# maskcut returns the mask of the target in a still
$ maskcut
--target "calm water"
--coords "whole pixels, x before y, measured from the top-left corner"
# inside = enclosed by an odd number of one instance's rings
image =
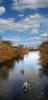
[[[19,60],[20,61],[15,61],[7,64],[2,67],[0,67],[0,100],[48,100],[48,69],[44,68],[41,64],[40,61],[40,55],[39,51],[33,51],[35,52],[31,52],[28,54],[23,56],[25,57]],[[31,88],[29,92],[25,94],[23,90],[23,85],[25,81],[26,83],[26,80],[29,84],[30,82]],[[24,72],[21,71],[24,70]]]

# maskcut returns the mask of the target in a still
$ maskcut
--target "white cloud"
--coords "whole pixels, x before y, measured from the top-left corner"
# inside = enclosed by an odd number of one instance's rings
[[[9,37],[5,37],[2,39],[9,41],[15,46],[16,45],[17,46],[20,42],[21,40],[19,36],[10,36],[12,37],[7,38]]]
[[[15,30],[16,28],[16,23],[13,22],[15,21],[8,19],[0,19],[0,32],[10,30]]]
[[[22,21],[18,22],[20,23],[15,23],[17,24],[16,29],[17,31],[23,31],[21,32],[26,31],[31,28],[33,34],[34,33],[38,33],[40,26],[40,16],[37,14],[35,14],[31,16],[26,18]],[[18,30],[18,29],[19,29],[20,30]]]
[[[7,40],[13,42],[20,42],[20,37],[16,36],[12,36],[14,37],[10,36],[12,37],[6,38],[4,36],[4,40]]]
[[[27,8],[31,8],[36,9],[34,8],[38,8],[42,7],[40,8],[48,7],[48,0],[13,0],[12,8],[15,9],[20,9]]]
[[[38,14],[33,14],[35,15],[30,15],[30,16],[21,21],[17,22],[13,21],[16,20],[11,18],[5,19],[0,19],[0,32],[7,31],[8,30],[12,30],[20,32],[24,32],[29,30],[30,28],[32,30],[32,34],[35,33],[39,33],[40,31],[44,31],[44,32],[48,31],[48,17],[42,16],[41,16]]]
[[[40,42],[41,40],[41,38],[39,37],[30,37],[26,40],[31,42],[33,41],[34,42]]]
[[[48,33],[44,33],[40,35],[42,36],[40,37],[46,38],[44,39],[48,39]]]
[[[0,15],[4,14],[6,9],[4,8],[6,7],[0,6]]]
[[[18,14],[18,17],[23,17],[25,15],[23,14]]]

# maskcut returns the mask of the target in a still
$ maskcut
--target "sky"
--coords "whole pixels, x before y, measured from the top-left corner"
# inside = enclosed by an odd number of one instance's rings
[[[2,38],[9,41],[9,40],[16,45],[18,45],[22,44],[26,46],[32,46],[30,47],[34,46],[38,46],[39,45],[44,41],[48,40],[48,0],[0,0],[0,36],[2,36]]]

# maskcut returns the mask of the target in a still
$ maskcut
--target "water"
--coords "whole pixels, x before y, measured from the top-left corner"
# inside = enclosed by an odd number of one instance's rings
[[[48,68],[46,71],[46,67],[45,69],[40,62],[40,55],[39,51],[32,51],[34,52],[30,52],[21,59],[20,60],[11,62],[7,64],[2,67],[0,67],[0,100],[48,100]],[[23,86],[24,82],[28,82],[31,86],[31,88],[29,92],[28,93],[24,93],[23,88]]]

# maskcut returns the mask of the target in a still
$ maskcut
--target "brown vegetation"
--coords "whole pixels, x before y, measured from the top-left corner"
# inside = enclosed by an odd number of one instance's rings
[[[40,49],[41,61],[42,62],[45,64],[46,63],[48,63],[48,41],[43,43],[42,43],[39,48]]]
[[[0,63],[2,63],[13,59],[18,57],[18,58],[22,56],[28,52],[29,51],[25,48],[19,48],[18,46],[18,48],[11,46],[13,45],[9,42],[3,41],[4,42],[0,43]]]

